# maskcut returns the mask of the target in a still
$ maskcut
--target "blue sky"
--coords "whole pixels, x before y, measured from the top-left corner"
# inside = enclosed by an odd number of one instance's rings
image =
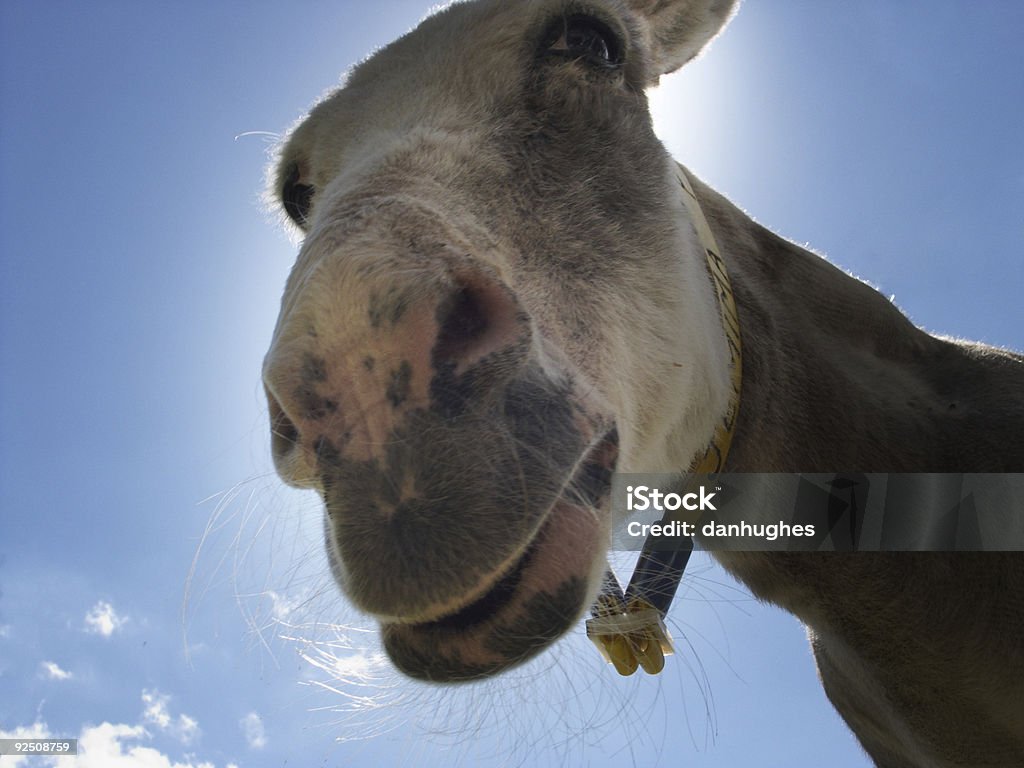
[[[0,584],[0,733],[79,737],[89,750],[75,766],[544,765],[818,766],[868,764],[819,691],[801,629],[794,619],[758,604],[708,560],[699,561],[670,617],[682,651],[661,677],[620,680],[600,663],[579,629],[550,653],[502,681],[455,690],[438,690],[400,680],[381,661],[375,635],[337,596],[325,574],[316,499],[282,487],[273,475],[259,369],[296,247],[260,206],[264,171],[273,142],[352,63],[417,22],[427,6],[412,2],[207,3],[69,2],[0,2]],[[748,3],[709,54],[663,84],[652,98],[660,133],[676,157],[763,223],[871,281],[929,330],[1024,349],[1024,156],[1023,5],[1007,0],[817,2]]]

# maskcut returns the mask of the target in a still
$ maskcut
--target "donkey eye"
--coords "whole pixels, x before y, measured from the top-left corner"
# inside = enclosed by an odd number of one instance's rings
[[[621,64],[622,45],[618,37],[606,24],[591,16],[583,15],[574,15],[558,21],[549,31],[545,39],[546,52],[575,59],[583,59],[591,63],[611,67]]]
[[[294,223],[300,226],[304,226],[308,217],[314,192],[314,186],[299,183],[300,174],[297,166],[293,166],[284,182],[281,193],[282,203],[287,214]]]

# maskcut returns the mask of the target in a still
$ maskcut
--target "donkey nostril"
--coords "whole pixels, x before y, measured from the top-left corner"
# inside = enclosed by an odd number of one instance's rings
[[[474,272],[468,272],[457,276],[454,288],[441,302],[436,312],[439,328],[432,352],[433,362],[454,366],[459,375],[484,359],[499,352],[508,364],[518,355],[524,355],[529,334],[528,322],[513,294],[504,284],[486,275]]]
[[[299,440],[299,430],[285,412],[276,398],[268,394],[272,439],[272,451],[275,457],[281,459],[295,447]]]
[[[267,395],[271,433],[271,444],[273,460],[278,473],[287,484],[299,488],[321,488],[317,467],[311,461],[307,448],[312,427],[304,421],[304,417],[300,410],[301,406],[275,396],[268,384],[265,389]]]
[[[446,311],[434,349],[436,359],[447,362],[458,362],[464,360],[470,353],[475,343],[486,334],[488,327],[488,319],[480,297],[468,287],[463,287],[450,298],[442,312]]]

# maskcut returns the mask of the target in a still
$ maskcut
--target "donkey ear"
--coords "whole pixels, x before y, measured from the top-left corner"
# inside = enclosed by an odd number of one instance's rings
[[[639,17],[646,24],[653,66],[652,82],[656,81],[659,75],[673,72],[695,56],[723,29],[738,5],[738,0],[627,0],[628,4]]]

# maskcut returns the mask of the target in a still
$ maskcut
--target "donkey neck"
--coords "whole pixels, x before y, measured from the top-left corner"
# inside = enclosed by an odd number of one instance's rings
[[[719,243],[731,277],[742,332],[744,369],[739,416],[727,472],[1024,472],[1024,357],[985,346],[938,339],[915,327],[889,300],[818,256],[761,228],[719,195],[695,181],[695,189]],[[928,552],[863,552],[846,556],[806,552],[715,552],[716,559],[758,597],[792,612],[808,625],[819,673],[827,695],[879,766],[1020,765],[1024,732],[1019,716],[1021,669],[1017,650],[1024,584],[1018,553]]]
[[[895,305],[870,286],[846,274],[821,257],[778,236],[754,222],[722,196],[695,180],[697,194],[723,251],[733,281],[744,345],[744,374],[740,414],[728,471],[984,472],[989,471],[1024,471],[1024,357],[993,348],[935,338],[913,325]]]

